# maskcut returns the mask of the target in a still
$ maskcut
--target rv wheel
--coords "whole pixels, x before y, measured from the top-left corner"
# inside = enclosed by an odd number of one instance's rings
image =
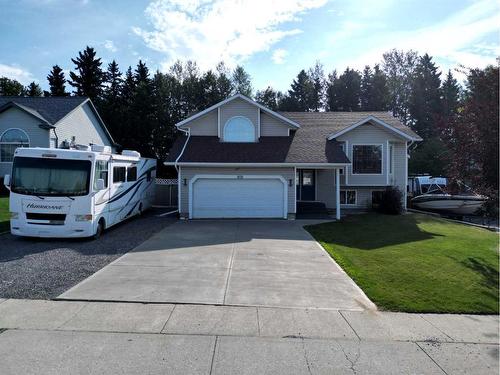
[[[99,239],[102,234],[105,228],[104,227],[104,220],[102,219],[100,220],[99,221],[97,227],[96,232],[93,237],[95,239]]]

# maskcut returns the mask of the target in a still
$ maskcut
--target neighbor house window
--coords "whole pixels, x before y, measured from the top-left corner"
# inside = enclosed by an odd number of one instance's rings
[[[255,142],[255,128],[253,124],[250,120],[245,117],[240,116],[236,116],[228,120],[224,127],[224,142]]]
[[[27,134],[23,130],[19,129],[8,129],[1,135],[0,140],[0,162],[12,162],[15,150],[20,147],[29,147],[29,138]]]
[[[356,203],[356,191],[354,190],[341,190],[340,193],[340,204],[345,205],[355,205]]]
[[[353,145],[353,174],[382,174],[382,145]]]
[[[113,167],[113,183],[125,182],[126,170],[126,168],[124,167]]]

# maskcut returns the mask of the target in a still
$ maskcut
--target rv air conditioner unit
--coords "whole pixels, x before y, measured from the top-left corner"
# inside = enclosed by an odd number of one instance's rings
[[[76,150],[83,151],[91,151],[91,147],[88,145],[79,144],[75,144],[74,147]]]
[[[124,156],[138,157],[138,158],[142,155],[139,152],[131,150],[124,150],[120,153]]]
[[[104,154],[111,154],[112,151],[110,146],[106,146],[102,145],[92,144],[91,146],[91,150],[94,152],[98,152]]]

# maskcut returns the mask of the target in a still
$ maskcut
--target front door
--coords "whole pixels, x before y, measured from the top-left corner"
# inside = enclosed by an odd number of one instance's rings
[[[297,200],[304,201],[313,201],[316,199],[315,194],[315,171],[312,169],[302,169],[297,171]]]

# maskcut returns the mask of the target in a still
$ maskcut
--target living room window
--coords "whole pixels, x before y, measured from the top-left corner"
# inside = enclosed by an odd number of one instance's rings
[[[227,121],[224,127],[224,142],[255,142],[255,127],[253,123],[247,118],[242,116],[235,116]]]
[[[353,174],[382,174],[382,145],[353,145]]]

